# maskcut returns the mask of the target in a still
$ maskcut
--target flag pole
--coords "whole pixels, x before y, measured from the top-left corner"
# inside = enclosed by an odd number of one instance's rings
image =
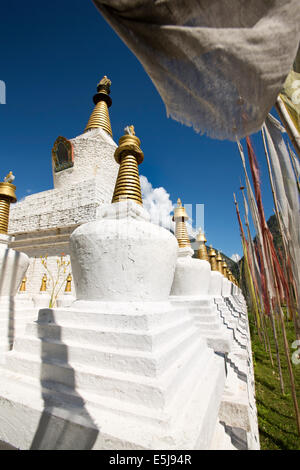
[[[285,128],[292,143],[293,144],[299,158],[300,158],[300,136],[298,131],[281,97],[278,95],[275,105],[276,109]]]

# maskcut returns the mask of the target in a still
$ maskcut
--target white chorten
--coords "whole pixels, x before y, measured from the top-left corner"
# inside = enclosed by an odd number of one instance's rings
[[[70,140],[63,137],[58,137],[52,150],[52,161],[54,188],[50,190],[30,195],[12,207],[9,224],[9,234],[14,236],[14,241],[10,242],[10,247],[25,253],[30,257],[30,264],[27,274],[27,293],[35,296],[39,294],[42,277],[46,272],[41,263],[40,256],[47,256],[47,263],[51,273],[56,274],[57,260],[63,253],[68,261],[70,252],[69,245],[70,234],[80,225],[96,219],[98,207],[111,201],[118,170],[118,166],[114,158],[114,152],[116,148],[112,135],[108,109],[111,104],[110,91],[110,81],[105,77],[99,82],[94,99],[95,107],[84,133]],[[49,293],[51,286],[49,281],[47,287]],[[72,290],[75,295],[73,282]]]
[[[149,216],[142,206],[137,167],[143,156],[138,138],[131,133],[121,138],[115,156],[120,166],[112,203],[99,209],[98,220],[81,225],[73,232],[70,239],[70,250],[73,274],[76,285],[77,299],[69,308],[40,309],[38,321],[28,325],[25,335],[17,340],[13,351],[7,353],[5,365],[1,369],[0,395],[1,399],[0,428],[0,440],[22,449],[210,449],[217,426],[217,418],[225,377],[224,363],[199,335],[192,318],[186,310],[172,306],[169,299],[177,258],[178,247],[176,238],[167,230],[149,222]]]

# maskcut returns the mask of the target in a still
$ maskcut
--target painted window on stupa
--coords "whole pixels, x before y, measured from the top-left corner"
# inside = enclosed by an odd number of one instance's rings
[[[67,139],[61,136],[59,136],[56,140],[53,147],[52,152],[52,156],[54,167],[55,172],[61,171],[71,167],[74,165],[73,154],[73,147],[71,142]]]

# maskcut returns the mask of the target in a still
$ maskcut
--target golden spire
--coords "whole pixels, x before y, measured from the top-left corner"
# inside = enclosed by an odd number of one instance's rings
[[[178,244],[180,248],[187,247],[191,247],[186,225],[186,222],[189,218],[184,207],[183,208],[182,203],[180,199],[178,199],[177,202],[177,208],[174,209],[174,215],[172,220],[175,221],[176,225],[175,230],[175,237],[177,238]]]
[[[209,261],[209,259],[206,246],[205,244],[207,240],[206,239],[204,232],[203,233],[200,229],[198,236],[197,234],[196,240],[199,244],[198,251],[198,257],[199,259]]]
[[[109,97],[110,91],[111,82],[105,75],[97,86],[97,93],[94,95],[93,100],[95,107],[91,115],[87,125],[85,129],[85,132],[90,129],[97,128],[101,128],[103,129],[112,136],[112,132],[108,108],[111,106],[112,102],[110,95]]]
[[[217,258],[216,256],[217,267],[218,271],[222,274],[223,274],[223,270],[222,266],[223,260],[221,255],[219,251],[218,250]]]
[[[0,234],[4,234],[7,235],[8,233],[9,216],[10,206],[11,203],[15,203],[17,200],[15,193],[16,187],[11,183],[15,179],[11,171],[10,173],[4,178],[4,182],[0,182]]]
[[[41,286],[40,288],[40,292],[45,292],[47,289],[47,276],[48,275],[44,274],[42,280]]]
[[[125,135],[119,139],[119,145],[115,152],[114,156],[116,161],[120,166],[112,200],[112,204],[124,200],[130,199],[141,205],[143,204],[142,199],[138,165],[141,164],[144,158],[144,154],[140,148],[140,140],[135,136],[134,127],[128,125],[125,129]]]
[[[224,277],[227,277],[227,264],[225,260],[223,258],[222,269],[222,273]]]
[[[71,292],[71,286],[72,276],[70,272],[69,275],[68,275],[66,284],[65,288],[65,292]]]
[[[212,272],[213,271],[218,271],[217,263],[216,260],[216,253],[214,249],[213,250],[212,245],[210,245],[209,255],[211,267]]]
[[[24,292],[26,291],[26,287],[27,277],[25,276],[22,281],[21,284],[19,291],[20,292]]]

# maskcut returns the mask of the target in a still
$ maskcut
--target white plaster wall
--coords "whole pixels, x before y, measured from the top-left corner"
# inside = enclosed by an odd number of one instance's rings
[[[23,253],[19,253],[14,250],[8,248],[7,240],[10,238],[5,235],[0,234],[0,298],[3,296],[14,296],[17,292],[18,287],[24,275],[29,264],[29,260],[27,256]]]
[[[110,201],[113,189],[109,190],[99,186],[94,178],[77,184],[64,190],[62,189],[56,189],[38,193],[28,196],[23,200],[16,204],[11,206],[9,226],[9,233],[17,238],[20,233],[70,226],[76,224],[80,224],[92,220],[96,217],[96,210],[99,205]]]
[[[114,153],[117,146],[111,137],[104,130],[99,128],[90,130],[85,133],[69,140],[73,143],[74,159],[74,166],[70,168],[57,173],[53,170],[54,189],[65,189],[77,183],[94,178],[98,179],[101,187],[110,191],[114,185],[117,175],[119,167],[114,158]]]
[[[222,295],[222,288],[223,280],[223,276],[220,272],[216,271],[211,271],[210,281],[209,294],[210,295],[214,297],[218,297]]]
[[[222,296],[225,297],[229,297],[231,294],[231,286],[232,284],[227,278],[223,277],[222,288]]]

